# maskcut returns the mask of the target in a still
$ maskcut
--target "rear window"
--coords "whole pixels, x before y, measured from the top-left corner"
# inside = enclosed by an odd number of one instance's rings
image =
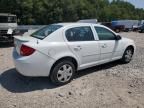
[[[63,26],[61,25],[49,25],[47,26],[46,26],[35,32],[31,35],[32,37],[40,39],[43,39],[49,35],[57,30]]]

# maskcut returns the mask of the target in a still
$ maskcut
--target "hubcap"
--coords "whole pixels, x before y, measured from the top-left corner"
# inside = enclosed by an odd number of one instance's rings
[[[132,54],[132,49],[131,51],[130,49],[126,51],[125,57],[126,61],[130,61],[132,57],[133,53]]]
[[[72,76],[73,72],[73,70],[71,66],[67,64],[66,64],[62,66],[61,66],[58,71],[57,76],[57,78],[60,82],[64,82],[69,81]]]

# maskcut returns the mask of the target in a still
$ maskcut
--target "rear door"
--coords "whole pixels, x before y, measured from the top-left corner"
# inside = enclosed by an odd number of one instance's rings
[[[86,67],[90,65],[96,64],[99,61],[100,57],[100,51],[98,41],[96,41],[92,30],[90,26],[77,26],[75,27],[71,27],[65,30],[65,35],[67,43],[70,49],[79,59],[81,64],[80,68]]]

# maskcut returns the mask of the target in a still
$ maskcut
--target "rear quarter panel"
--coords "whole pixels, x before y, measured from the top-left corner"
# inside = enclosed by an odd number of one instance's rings
[[[64,57],[73,57],[78,63],[79,65],[79,60],[78,59],[71,51],[65,42],[52,42],[40,41],[38,45],[36,44],[31,45],[33,44],[29,44],[38,51],[43,54],[47,56],[53,58],[51,59],[55,59],[54,60],[53,64],[58,60]]]

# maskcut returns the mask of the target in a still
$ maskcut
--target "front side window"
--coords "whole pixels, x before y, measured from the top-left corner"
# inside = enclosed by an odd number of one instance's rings
[[[43,39],[49,35],[57,30],[63,26],[61,25],[49,25],[45,27],[44,27],[41,29],[33,33],[31,36],[35,38],[42,39]]]
[[[89,26],[85,26],[83,27],[78,27],[72,28],[67,30],[65,34],[68,41],[93,41],[94,39],[93,33],[90,27]]]
[[[95,27],[95,29],[98,35],[100,41],[101,40],[115,40],[115,36],[112,32],[105,28],[101,27]]]

